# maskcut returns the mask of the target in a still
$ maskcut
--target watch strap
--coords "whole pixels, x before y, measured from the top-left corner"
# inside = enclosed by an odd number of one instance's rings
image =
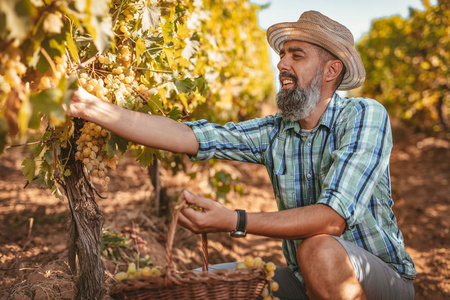
[[[241,237],[245,237],[247,233],[246,231],[247,217],[245,210],[238,209],[234,210],[237,212],[237,222],[236,229],[233,230],[229,233],[231,237],[239,238]]]
[[[236,209],[237,214],[238,214],[236,230],[238,232],[246,232],[247,216],[246,211],[241,209]]]

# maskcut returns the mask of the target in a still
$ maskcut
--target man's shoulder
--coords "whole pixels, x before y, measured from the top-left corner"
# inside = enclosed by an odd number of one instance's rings
[[[342,98],[339,105],[343,113],[352,113],[365,112],[369,111],[373,113],[378,113],[382,114],[386,113],[386,109],[381,103],[374,99],[365,97],[354,97],[352,98]]]

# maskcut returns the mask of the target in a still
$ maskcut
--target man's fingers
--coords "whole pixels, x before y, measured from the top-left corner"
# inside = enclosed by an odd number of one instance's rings
[[[215,203],[213,200],[201,197],[194,194],[186,190],[184,190],[182,194],[187,203],[194,204],[202,208],[207,210],[211,208],[211,204]]]
[[[198,216],[195,215],[199,213],[199,212],[192,209],[187,208],[183,208],[180,213],[179,215],[178,222],[181,226],[195,233],[199,233],[202,232],[202,227],[197,224]]]

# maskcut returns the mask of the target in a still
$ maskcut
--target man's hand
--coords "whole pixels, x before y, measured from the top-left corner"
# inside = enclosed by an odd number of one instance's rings
[[[77,92],[76,90],[71,100],[70,106],[69,108],[65,107],[66,113],[72,117],[78,117],[82,118],[86,115],[85,114],[93,104],[96,101],[102,101],[96,97],[88,92],[83,88],[82,87],[78,87]]]
[[[236,212],[225,207],[219,203],[212,200],[194,195],[186,190],[179,196],[179,200],[184,199],[187,203],[194,204],[202,208],[202,210],[196,210],[192,208],[183,208],[180,213],[179,220],[180,225],[190,230],[195,233],[218,232],[225,232],[235,229],[237,222],[237,214]]]

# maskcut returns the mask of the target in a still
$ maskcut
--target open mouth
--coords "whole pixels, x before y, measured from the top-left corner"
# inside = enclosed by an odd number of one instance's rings
[[[282,85],[282,88],[285,89],[289,89],[293,87],[294,87],[295,83],[292,79],[285,79],[281,81]]]
[[[297,80],[296,76],[292,74],[287,72],[282,72],[279,77],[281,85],[283,89],[291,89],[295,87]]]

